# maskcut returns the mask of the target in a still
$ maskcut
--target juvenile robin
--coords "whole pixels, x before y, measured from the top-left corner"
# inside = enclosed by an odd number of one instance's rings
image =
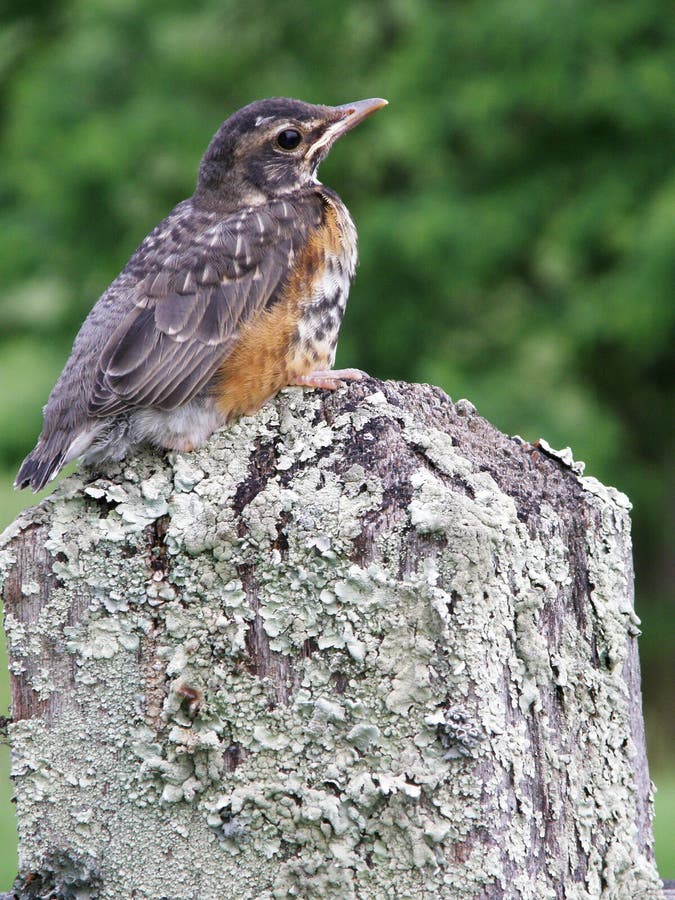
[[[21,465],[15,484],[38,491],[70,461],[80,457],[88,464],[123,458],[141,444],[186,451],[202,445],[214,430],[238,415],[253,413],[287,384],[333,389],[344,379],[360,378],[358,369],[333,370],[337,339],[357,261],[357,236],[350,214],[336,193],[319,183],[316,170],[336,140],[387,102],[374,98],[334,107],[314,105],[291,99],[276,98],[254,102],[229,117],[216,132],[201,162],[196,190],[149,234],[92,309],[75,340],[70,357],[45,406],[43,428],[36,446]]]

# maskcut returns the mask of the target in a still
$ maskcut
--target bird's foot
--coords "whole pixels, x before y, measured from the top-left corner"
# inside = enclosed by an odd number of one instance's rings
[[[183,437],[178,437],[174,438],[163,440],[163,446],[166,450],[182,452],[192,452],[200,446],[199,442]]]
[[[318,370],[311,372],[306,375],[298,376],[290,382],[290,385],[297,386],[319,388],[331,390],[337,389],[343,381],[358,381],[367,375],[360,370],[352,368],[347,369],[329,370]]]

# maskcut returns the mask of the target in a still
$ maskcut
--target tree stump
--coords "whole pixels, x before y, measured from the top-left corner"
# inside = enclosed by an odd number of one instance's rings
[[[20,841],[20,870],[14,897],[223,899],[228,898],[654,898],[662,895],[652,856],[651,796],[644,742],[627,498],[581,472],[565,455],[500,434],[464,400],[454,405],[439,389],[366,379],[331,394],[288,389],[258,414],[214,435],[208,447],[191,454],[144,454],[100,474],[82,471],[8,529],[1,554],[12,685],[11,741]]]

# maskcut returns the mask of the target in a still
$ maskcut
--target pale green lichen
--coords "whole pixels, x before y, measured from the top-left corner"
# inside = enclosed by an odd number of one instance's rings
[[[57,636],[82,686],[49,724],[40,716],[11,726],[23,873],[48,865],[52,849],[95,862],[101,898],[344,898],[473,898],[505,880],[505,859],[515,864],[504,895],[543,900],[578,852],[575,834],[590,857],[587,880],[565,888],[576,899],[658,896],[656,873],[636,848],[625,688],[619,674],[634,619],[624,557],[629,538],[627,512],[617,495],[583,478],[581,484],[600,515],[601,533],[589,536],[593,627],[607,666],[591,669],[569,616],[553,651],[541,626],[544,608],[571,580],[557,511],[542,504],[542,532],[533,538],[518,517],[514,501],[459,452],[445,432],[423,426],[378,390],[329,424],[319,417],[320,400],[293,388],[258,414],[215,436],[206,449],[164,461],[148,453],[86,485],[76,475],[44,506],[54,571],[60,580],[29,629],[8,612],[5,623],[16,673],[30,660],[48,661],[47,641]],[[404,440],[425,458],[410,478],[411,500],[399,512],[401,525],[379,535],[370,562],[354,563],[354,541],[384,500],[383,484],[361,462],[335,474],[346,441],[375,418],[399,422]],[[550,797],[549,817],[571,816],[574,825],[545,871],[527,869],[534,833],[542,835],[549,824],[531,801],[533,779],[560,781],[562,795]],[[542,695],[553,684],[561,690],[583,733],[582,746],[546,741],[556,723],[548,722]],[[275,469],[238,515],[232,505],[257,445],[274,444]],[[280,698],[278,681],[247,668],[246,641],[254,624],[263,630],[277,666],[286,667],[286,692]],[[536,773],[524,716],[536,716],[545,748]],[[425,556],[404,564],[403,535],[410,530],[427,542]],[[60,689],[42,663],[29,684],[41,699]],[[593,827],[611,817],[613,836],[601,857],[593,840]],[[66,624],[74,595],[86,600],[82,621]],[[498,803],[509,778],[521,808]],[[474,838],[477,830],[493,828],[503,844]],[[36,573],[26,572],[23,591],[35,595]],[[448,478],[460,478],[467,491],[450,490]],[[7,571],[15,560],[5,549],[0,562]],[[469,419],[474,412],[467,401],[459,412]],[[164,519],[162,536],[147,536]]]

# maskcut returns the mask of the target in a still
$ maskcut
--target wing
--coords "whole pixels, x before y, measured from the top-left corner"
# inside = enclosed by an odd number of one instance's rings
[[[167,410],[186,403],[207,384],[235,343],[242,324],[252,315],[274,302],[295,255],[301,250],[312,228],[321,221],[322,207],[319,197],[311,196],[300,203],[280,200],[261,207],[252,207],[222,219],[192,234],[189,221],[171,235],[150,235],[145,249],[150,258],[143,266],[145,273],[136,286],[134,308],[110,337],[101,355],[88,414],[96,417],[112,415],[134,408],[150,406]],[[143,244],[139,250],[139,259],[143,261]]]

